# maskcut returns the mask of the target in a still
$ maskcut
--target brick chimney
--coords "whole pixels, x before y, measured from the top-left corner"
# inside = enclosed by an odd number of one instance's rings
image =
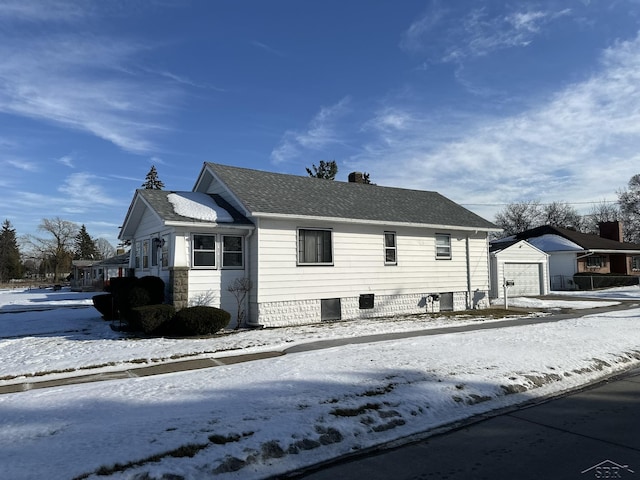
[[[348,182],[351,183],[360,183],[360,184],[364,183],[364,177],[362,172],[351,172],[348,176]]]
[[[622,243],[623,239],[623,227],[622,222],[618,221],[613,221],[609,222],[602,222],[598,223],[600,237],[617,241]]]

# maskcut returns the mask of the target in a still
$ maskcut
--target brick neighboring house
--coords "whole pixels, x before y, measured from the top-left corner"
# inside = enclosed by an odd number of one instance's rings
[[[630,275],[640,276],[640,245],[622,241],[622,223],[617,222],[603,222],[599,224],[600,230],[600,235],[587,234],[563,228],[550,226],[543,226],[528,230],[506,238],[493,241],[491,246],[497,246],[504,242],[513,242],[519,240],[525,240],[537,248],[549,254],[549,273],[551,284],[551,290],[558,290],[570,288],[573,275],[577,273],[609,274]]]

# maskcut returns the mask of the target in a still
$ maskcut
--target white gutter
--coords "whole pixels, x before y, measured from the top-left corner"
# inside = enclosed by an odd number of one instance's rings
[[[250,281],[251,279],[251,259],[250,254],[249,241],[256,229],[250,229],[245,237],[245,249],[246,251],[245,256],[246,274]],[[264,326],[259,323],[251,321],[250,313],[249,308],[251,293],[249,292],[245,301],[246,323],[249,327],[261,328]],[[253,287],[257,289],[257,276],[256,281]]]
[[[453,230],[475,232],[479,231],[494,232],[500,232],[504,229],[498,228],[489,228],[469,227],[457,225],[431,224],[427,223],[405,222],[397,222],[381,220],[354,219],[350,218],[328,217],[320,217],[289,214],[279,214],[255,212],[251,214],[251,217],[289,220],[308,221],[330,222],[339,223],[352,224],[396,226]]]

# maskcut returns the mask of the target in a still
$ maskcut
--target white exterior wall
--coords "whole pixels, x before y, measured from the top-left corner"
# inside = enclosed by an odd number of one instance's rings
[[[480,306],[486,306],[489,286],[488,257],[488,246],[485,233],[470,234],[448,230],[433,230],[403,227],[394,229],[383,226],[343,224],[306,221],[289,221],[261,218],[255,236],[259,246],[251,270],[258,273],[254,282],[257,287],[252,297],[252,311],[261,325],[276,326],[316,322],[320,320],[320,299],[341,298],[342,319],[437,311],[440,306],[427,300],[429,294],[454,292],[454,310],[466,309],[468,288],[467,251],[468,244],[472,295]],[[332,230],[333,252],[333,265],[297,266],[297,228],[327,228]],[[384,231],[396,231],[398,265],[384,265]],[[451,234],[452,260],[435,260],[435,233]],[[375,293],[375,309],[359,309],[359,295]]]
[[[550,252],[549,261],[549,271],[551,284],[553,290],[570,289],[575,288],[573,281],[573,276],[577,271],[577,254],[574,252]]]
[[[504,298],[504,264],[535,264],[539,267],[540,283],[540,293],[544,295],[548,294],[550,289],[549,268],[549,258],[547,254],[532,246],[525,241],[521,241],[491,255],[491,298]]]
[[[221,308],[232,314],[232,327],[237,317],[237,302],[233,294],[227,291],[228,285],[236,279],[244,277],[246,273],[246,264],[244,269],[221,269],[221,248],[217,248],[217,268],[197,269],[191,268],[191,233],[216,234],[220,240],[220,234],[245,235],[247,230],[238,230],[228,229],[224,230],[200,228],[192,230],[188,228],[167,228],[161,229],[160,223],[155,215],[147,209],[143,215],[135,233],[135,242],[160,237],[164,234],[169,234],[169,260],[167,268],[163,268],[160,254],[158,258],[158,265],[154,268],[149,261],[149,268],[136,268],[133,273],[138,277],[150,275],[159,276],[169,289],[170,271],[170,266],[190,268],[188,289],[189,293],[189,305],[207,305]],[[130,259],[130,266],[134,269],[135,261],[135,243],[133,243]]]
[[[150,257],[152,256],[151,239],[161,237],[165,234],[170,234],[171,230],[161,225],[157,217],[152,212],[147,209],[142,216],[141,220],[137,226],[134,239],[131,246],[130,261],[130,267],[134,269],[134,273],[136,277],[148,276],[151,275],[160,277],[168,286],[169,278],[169,270],[166,268],[162,268],[160,251],[158,251],[157,265],[153,267],[151,257],[149,260],[149,267],[144,269],[141,260],[140,268],[135,268],[136,242],[141,242],[145,240],[149,240],[150,252]],[[171,257],[168,264],[171,265]],[[169,251],[171,256],[171,245]]]

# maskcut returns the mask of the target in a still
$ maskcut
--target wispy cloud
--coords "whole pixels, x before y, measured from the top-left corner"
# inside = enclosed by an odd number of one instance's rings
[[[535,107],[516,115],[499,118],[492,118],[471,113],[467,117],[455,118],[445,112],[419,112],[388,105],[366,124],[376,139],[365,146],[362,153],[350,159],[352,165],[372,173],[372,180],[378,183],[439,190],[463,203],[508,202],[533,199],[591,201],[615,197],[615,192],[635,173],[640,154],[640,35],[632,40],[620,42],[603,52],[598,72],[583,81],[567,86]]]
[[[74,168],[74,164],[73,157],[70,155],[66,155],[57,159],[57,162],[61,164],[70,168]]]
[[[9,159],[3,161],[4,165],[27,172],[33,172],[38,170],[38,167],[36,163],[25,160]]]
[[[286,57],[285,53],[270,46],[264,43],[257,41],[252,41],[251,44],[256,47],[264,51],[276,56],[282,57]]]
[[[83,33],[79,21],[73,33],[29,34],[23,28],[4,32],[0,38],[0,100],[0,112],[41,120],[67,128],[81,130],[106,140],[130,152],[143,153],[156,150],[154,140],[156,133],[167,130],[163,117],[176,101],[180,91],[161,82],[130,73],[137,65],[139,55],[154,47],[132,39],[102,38],[91,33]],[[42,12],[56,10],[49,5],[36,4],[43,10],[21,6],[16,1],[0,6],[11,16],[49,22],[52,15]],[[67,8],[59,18],[72,23],[83,15],[76,2],[58,2]]]
[[[307,128],[303,131],[293,130],[286,131],[280,143],[271,153],[271,160],[277,164],[288,161],[300,156],[304,152],[309,151],[318,152],[328,146],[342,141],[342,138],[337,128],[337,122],[348,112],[350,99],[349,97],[345,97],[337,103],[328,107],[322,107],[309,123]]]
[[[37,1],[9,0],[4,0],[0,5],[0,19],[7,21],[18,21],[39,22],[62,21],[67,22],[79,18],[85,17],[88,12],[86,8],[82,8],[78,3],[65,0],[47,0],[45,4]]]
[[[70,175],[58,189],[59,192],[64,194],[67,201],[65,204],[65,210],[72,212],[85,212],[97,205],[117,205],[110,194],[98,183],[99,178],[89,173],[82,172]]]
[[[479,57],[507,48],[528,46],[542,31],[544,26],[559,18],[571,14],[571,9],[555,10],[541,10],[519,5],[520,10],[506,14],[494,15],[485,8],[474,9],[462,17],[450,15],[455,12],[450,8],[443,8],[439,2],[433,2],[425,13],[411,24],[403,36],[400,43],[401,48],[411,52],[428,53],[432,61],[441,62],[459,62],[467,58]]]

